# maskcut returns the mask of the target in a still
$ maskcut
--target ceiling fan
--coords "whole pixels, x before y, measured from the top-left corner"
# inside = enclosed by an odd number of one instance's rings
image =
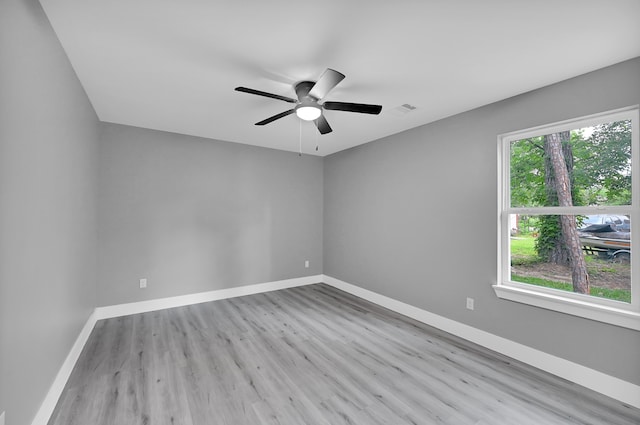
[[[294,108],[280,113],[254,124],[260,126],[265,125],[294,113],[301,119],[307,121],[313,121],[321,134],[331,133],[332,129],[323,114],[323,110],[331,110],[344,111],[377,115],[381,112],[382,106],[378,105],[342,102],[323,101],[326,95],[339,83],[344,79],[345,75],[328,67],[317,82],[307,81],[300,81],[294,87],[298,100],[292,98],[244,87],[235,87],[236,91],[272,98],[296,104]]]

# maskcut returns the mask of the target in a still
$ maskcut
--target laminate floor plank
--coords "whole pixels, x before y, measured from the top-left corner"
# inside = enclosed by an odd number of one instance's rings
[[[489,425],[640,425],[640,410],[616,401],[326,285],[318,284],[98,321],[91,334],[50,419],[49,425],[201,425]]]

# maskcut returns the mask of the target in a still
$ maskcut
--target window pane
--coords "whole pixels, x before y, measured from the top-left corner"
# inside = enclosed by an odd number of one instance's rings
[[[631,205],[631,120],[626,120],[597,125],[589,127],[512,141],[510,145],[510,178],[511,200],[510,205],[514,207],[607,205]],[[562,181],[568,181],[569,190],[563,190]]]
[[[631,266],[630,261],[631,243],[630,239],[631,221],[626,215],[564,216],[554,215],[515,215],[510,216],[511,239],[510,243],[511,281],[546,287],[564,291],[585,293],[580,280],[581,265],[585,267],[588,283],[588,294],[592,296],[630,303],[631,299]],[[570,252],[570,246],[578,246],[579,258],[577,262],[577,282],[574,282],[574,270]],[[574,222],[575,234],[570,230],[565,232],[562,222],[562,216],[568,222]],[[578,240],[572,239],[564,233],[577,236]]]

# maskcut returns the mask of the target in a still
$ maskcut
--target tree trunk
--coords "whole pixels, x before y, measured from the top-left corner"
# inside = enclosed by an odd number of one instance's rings
[[[586,265],[582,251],[576,224],[575,216],[561,215],[560,220],[562,239],[569,255],[570,264],[572,269],[572,279],[574,292],[589,294],[589,280]],[[545,136],[545,150],[551,164],[555,181],[554,186],[559,206],[566,207],[573,206],[572,195],[572,187],[571,180],[563,150],[562,134],[556,133]]]
[[[561,265],[570,266],[571,263],[569,249],[565,244],[561,229],[561,224],[558,216],[543,216],[541,226],[541,241],[544,241],[542,251],[539,253],[550,262]],[[558,198],[556,186],[556,180],[548,144],[549,142],[548,136],[544,136],[544,142],[545,188],[547,201],[546,205],[551,206],[558,206]],[[573,154],[570,142],[570,131],[558,133],[562,144],[562,149],[567,171],[568,171],[571,185],[573,188]]]

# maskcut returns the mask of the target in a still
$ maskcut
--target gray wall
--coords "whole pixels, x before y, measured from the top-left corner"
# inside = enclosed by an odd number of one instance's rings
[[[0,8],[0,312],[1,338],[0,411],[6,410],[7,425],[25,425],[30,423],[42,402],[59,369],[95,305],[96,295],[96,260],[97,232],[95,208],[97,153],[97,118],[38,2],[33,0],[2,0]]]
[[[325,158],[324,274],[331,276],[452,319],[640,385],[640,332],[498,299],[490,285],[497,281],[497,134],[640,103],[640,58],[433,123]],[[474,311],[465,310],[465,297],[474,297],[476,302]]]
[[[98,305],[109,305],[221,289],[230,287],[319,274],[322,270],[322,229],[323,195],[322,158],[243,145],[111,124],[102,124],[99,152],[99,270]],[[139,278],[148,278],[148,289],[139,290]],[[304,260],[310,260],[310,268],[304,269]]]

